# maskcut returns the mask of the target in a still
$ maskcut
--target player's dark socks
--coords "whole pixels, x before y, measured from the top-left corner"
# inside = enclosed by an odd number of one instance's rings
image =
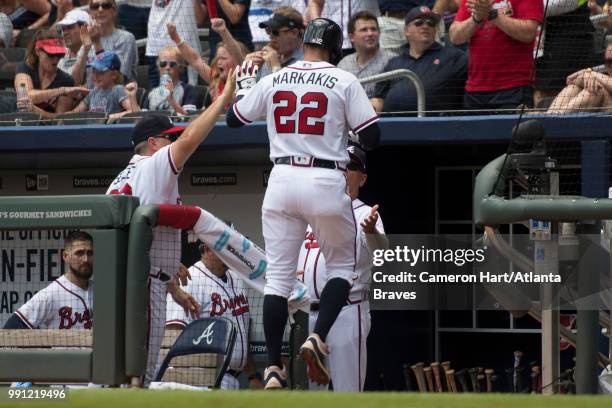
[[[315,324],[314,333],[318,334],[322,341],[325,342],[328,334],[332,326],[340,312],[343,306],[345,306],[350,290],[350,286],[349,282],[341,278],[333,278],[326,283],[321,295],[319,305],[320,305],[319,314]]]
[[[288,317],[288,308],[287,299],[276,295],[264,295],[263,310],[264,315],[263,322],[266,341],[269,365],[275,365],[281,368],[283,367],[281,359],[281,355],[282,339],[285,327]]]

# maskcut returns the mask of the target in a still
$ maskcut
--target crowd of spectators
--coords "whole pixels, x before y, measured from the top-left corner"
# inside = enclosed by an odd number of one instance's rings
[[[66,112],[101,111],[114,118],[143,109],[165,111],[184,116],[203,107],[221,93],[228,71],[246,59],[260,66],[259,79],[302,58],[301,42],[306,22],[320,16],[337,21],[344,29],[343,58],[338,65],[360,79],[405,68],[414,72],[424,87],[427,115],[515,112],[520,109],[538,107],[556,113],[609,109],[608,81],[612,55],[598,35],[612,29],[611,0],[0,0],[0,47],[9,48],[27,45],[25,61],[10,61],[0,53],[0,71],[15,70],[14,87],[19,100],[12,109],[35,111],[48,120]],[[415,115],[418,108],[415,82],[402,75],[364,86],[376,111]],[[209,27],[207,44],[200,41],[198,27]],[[144,45],[139,54],[137,39]],[[595,66],[604,59],[604,68]],[[592,24],[589,17],[600,16]],[[20,91],[26,88],[27,100]]]

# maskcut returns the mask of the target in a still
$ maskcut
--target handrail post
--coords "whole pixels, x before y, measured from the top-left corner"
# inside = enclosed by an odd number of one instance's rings
[[[360,83],[363,85],[370,83],[380,82],[398,78],[406,78],[411,80],[415,86],[417,94],[417,117],[425,117],[425,90],[422,82],[416,73],[407,69],[399,69],[360,79]]]

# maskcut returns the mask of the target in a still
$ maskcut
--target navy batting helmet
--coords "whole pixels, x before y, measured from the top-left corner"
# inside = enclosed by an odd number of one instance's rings
[[[342,59],[342,49],[343,37],[342,30],[339,25],[330,19],[322,18],[316,18],[309,23],[304,33],[303,43],[321,47],[329,51],[330,58],[329,62],[335,65]]]

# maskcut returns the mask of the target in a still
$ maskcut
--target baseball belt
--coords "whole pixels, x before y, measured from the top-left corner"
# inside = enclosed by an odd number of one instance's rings
[[[316,303],[311,303],[310,306],[310,311],[314,312],[318,312],[320,308],[320,306],[318,302]],[[346,306],[355,305],[360,303],[364,301],[364,300],[360,299],[362,300],[350,301],[352,300],[347,300],[346,302]]]
[[[314,167],[332,169],[338,169],[343,171],[347,169],[343,167],[334,161],[302,156],[286,156],[274,159],[274,164],[281,164],[294,166],[299,167]]]
[[[238,378],[242,371],[232,370],[234,369],[229,369],[225,372],[228,374],[236,378]]]
[[[157,274],[149,274],[149,276],[153,278],[158,279],[163,282],[165,282],[169,281],[172,277],[169,275],[165,273],[160,270]]]

